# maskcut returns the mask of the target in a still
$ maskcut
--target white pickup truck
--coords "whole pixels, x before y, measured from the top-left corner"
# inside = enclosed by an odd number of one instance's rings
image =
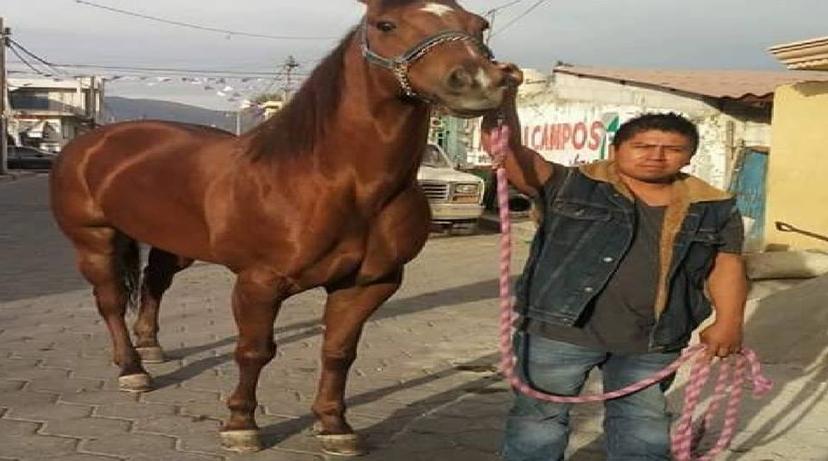
[[[474,175],[458,171],[441,148],[434,144],[428,144],[424,153],[422,162],[418,172],[418,181],[429,201],[432,213],[432,222],[439,225],[448,226],[453,233],[473,233],[477,228],[478,218],[483,214],[483,201],[485,184],[482,179]]]

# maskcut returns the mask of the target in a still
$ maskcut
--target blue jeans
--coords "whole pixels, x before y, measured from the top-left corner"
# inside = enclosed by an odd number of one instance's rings
[[[515,335],[515,349],[518,360],[516,372],[535,389],[554,394],[571,396],[580,394],[589,373],[596,366],[601,369],[605,391],[616,390],[646,377],[666,367],[678,357],[678,353],[650,353],[634,355],[616,355],[520,332]],[[671,460],[669,431],[671,419],[664,394],[673,379],[669,379],[660,384],[651,386],[631,395],[605,402],[605,446],[608,461]],[[572,405],[543,402],[518,393],[507,420],[502,455],[505,461],[563,461],[570,434],[569,411]]]

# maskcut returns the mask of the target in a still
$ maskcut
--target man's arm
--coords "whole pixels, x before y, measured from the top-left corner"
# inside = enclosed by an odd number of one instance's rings
[[[484,149],[490,145],[490,132],[498,126],[498,119],[501,112],[504,117],[504,122],[510,129],[509,147],[505,160],[505,167],[509,181],[517,189],[525,194],[536,197],[552,174],[552,165],[548,162],[537,152],[522,145],[520,123],[516,108],[517,84],[508,89],[502,107],[497,111],[490,112],[483,117],[482,124],[482,133]],[[517,75],[522,80],[519,71],[511,64],[503,66],[511,66],[510,72]]]
[[[738,254],[719,252],[715,259],[713,268],[708,278],[708,287],[715,312],[715,322],[700,333],[701,342],[707,346],[709,356],[725,357],[740,350],[742,343],[742,332],[745,306],[747,298],[748,286],[745,266],[742,256]]]

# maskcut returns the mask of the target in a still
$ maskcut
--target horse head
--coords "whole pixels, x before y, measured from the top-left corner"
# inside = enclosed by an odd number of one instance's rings
[[[393,76],[404,95],[420,99],[444,108],[451,114],[460,117],[475,117],[500,106],[507,86],[516,82],[517,69],[512,66],[499,65],[493,61],[493,55],[483,41],[483,33],[490,26],[485,19],[464,9],[454,0],[425,1],[419,0],[358,0],[368,7],[360,32],[362,52],[366,59],[374,65],[373,72],[384,72]]]

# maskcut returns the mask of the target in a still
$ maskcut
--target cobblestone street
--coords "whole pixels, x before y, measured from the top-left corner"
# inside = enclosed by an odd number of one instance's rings
[[[265,451],[241,457],[222,451],[218,444],[217,425],[228,414],[223,402],[236,383],[237,371],[232,356],[236,333],[229,307],[232,274],[221,267],[200,264],[178,275],[162,306],[161,343],[172,358],[167,363],[148,366],[155,379],[153,392],[137,395],[118,392],[108,335],[94,307],[90,290],[76,274],[68,244],[57,233],[46,207],[44,177],[0,183],[0,367],[0,460],[106,461],[115,459],[148,461],[233,459],[304,461],[328,459],[307,432],[312,422],[309,408],[314,395],[320,346],[320,317],[325,293],[310,291],[286,301],[277,322],[278,356],[265,369],[260,380],[258,421],[265,433]],[[494,461],[511,395],[497,373],[497,234],[462,237],[435,237],[408,270],[402,289],[368,322],[349,383],[348,398],[350,421],[367,437],[373,453],[360,459],[371,461]],[[746,397],[740,435],[724,459],[745,460],[825,461],[828,457],[828,421],[826,349],[828,277],[806,281],[791,288],[765,285],[772,294],[751,302],[747,344],[757,350],[776,386],[771,396],[758,402]],[[600,461],[600,404],[577,407],[571,457],[575,461]],[[516,249],[516,270],[520,268],[528,248],[521,242]],[[683,386],[681,378],[671,394],[677,405]]]

